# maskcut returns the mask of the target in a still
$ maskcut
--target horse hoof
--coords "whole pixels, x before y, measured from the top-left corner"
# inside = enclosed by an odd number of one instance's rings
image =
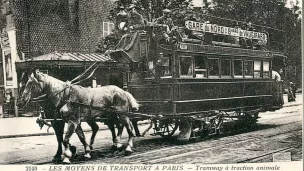
[[[63,154],[65,158],[69,157],[68,158],[72,157],[72,152],[69,150],[65,150]]]
[[[70,160],[68,159],[70,158],[64,157],[63,161],[61,162],[64,164],[71,164]]]
[[[130,156],[132,153],[132,151],[125,151],[125,156]]]
[[[88,153],[87,153],[84,155],[85,159],[91,159],[91,155]]]
[[[70,150],[72,153],[72,155],[75,155],[77,151],[77,150],[76,146],[70,146]]]
[[[125,147],[123,145],[119,147],[115,147],[117,148],[117,151],[123,151]]]
[[[52,160],[53,161],[51,162],[58,163],[62,161],[62,156],[54,156]]]

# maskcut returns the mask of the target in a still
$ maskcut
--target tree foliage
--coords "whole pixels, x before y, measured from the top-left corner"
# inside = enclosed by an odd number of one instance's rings
[[[139,13],[143,15],[146,20],[150,21],[162,15],[162,10],[166,8],[173,10],[176,9],[185,9],[192,5],[192,0],[136,0],[138,1],[130,0],[117,0],[115,5],[116,7],[111,10],[108,18],[114,22],[116,21],[116,14],[118,13],[120,5],[121,6],[128,7],[131,3],[135,4]]]
[[[213,16],[240,21],[238,24],[246,24],[250,22],[259,31],[264,31],[269,33],[269,40],[272,46],[270,50],[282,50],[287,56],[287,67],[292,68],[296,66],[297,70],[291,68],[292,72],[287,73],[291,80],[297,79],[301,79],[301,18],[297,12],[300,8],[297,3],[288,8],[286,6],[287,0],[254,0],[250,1],[246,0],[213,0],[212,3],[204,1],[205,5],[204,8],[191,8],[191,0],[139,0],[135,1],[129,0],[118,0],[116,5],[117,7],[111,10],[109,17],[115,24],[116,18],[116,14],[119,12],[118,7],[122,6],[126,7],[133,2],[138,8],[139,13],[143,15],[145,19],[149,21],[160,16],[164,7],[173,10],[173,20],[176,25],[182,25],[186,17],[190,17],[187,14],[195,11],[201,14],[209,14]],[[115,38],[119,39],[119,35],[117,31],[103,39],[104,44],[110,44],[111,41],[117,42],[119,40],[114,40]],[[220,24],[219,18],[208,18],[212,24]],[[224,25],[234,24],[236,23],[224,23]],[[267,26],[265,27],[259,27],[261,26]]]
[[[270,40],[273,46],[271,50],[285,50],[283,51],[287,56],[287,68],[289,68],[286,73],[289,80],[295,81],[301,79],[301,17],[297,11],[300,9],[297,3],[290,7],[292,8],[287,8],[286,5],[287,1],[283,0],[255,0],[251,1],[245,0],[213,0],[213,7],[207,9],[209,14],[230,19],[242,21],[246,23],[250,22],[257,25],[261,25],[274,28],[265,30],[269,33]],[[278,42],[282,45],[285,47],[280,46]]]
[[[116,18],[119,11],[119,7],[123,5],[126,9],[130,4],[135,4],[138,12],[143,15],[143,16],[146,21],[152,21],[156,18],[160,17],[162,14],[162,10],[166,8],[173,10],[177,10],[186,9],[191,6],[191,4],[192,0],[136,0],[138,1],[130,0],[117,0],[114,5],[115,7],[111,10],[110,11],[108,18],[110,20],[114,23],[116,22]],[[98,44],[97,47],[96,52],[104,53],[107,49],[113,47],[113,44],[118,43],[121,34],[119,31],[115,30],[113,33],[105,37],[101,38],[101,40]],[[177,21],[180,19],[176,17]]]

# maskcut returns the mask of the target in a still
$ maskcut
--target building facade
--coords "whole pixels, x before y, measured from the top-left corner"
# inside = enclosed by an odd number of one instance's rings
[[[69,52],[92,53],[96,50],[96,46],[102,37],[110,34],[114,26],[107,18],[111,9],[114,5],[114,0],[92,0],[88,1],[84,0],[0,0],[1,9],[0,24],[1,31],[0,80],[0,114],[3,113],[3,101],[6,91],[12,91],[12,95],[16,98],[18,93],[17,76],[17,72],[19,64],[29,59],[54,52]]]

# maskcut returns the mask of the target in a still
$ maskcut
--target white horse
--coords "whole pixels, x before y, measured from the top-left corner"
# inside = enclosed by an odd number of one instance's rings
[[[128,112],[130,107],[134,110],[139,110],[139,105],[134,97],[129,93],[116,86],[104,86],[97,88],[86,88],[76,85],[72,85],[68,82],[64,82],[50,76],[44,74],[38,71],[32,73],[27,82],[21,96],[18,105],[20,107],[24,106],[32,98],[32,93],[37,85],[46,96],[47,100],[57,108],[63,120],[69,125],[63,143],[65,149],[63,163],[70,163],[71,152],[70,150],[69,139],[75,130],[81,141],[86,141],[80,125],[81,120],[88,120],[93,119],[102,115],[110,118],[109,121],[116,120],[112,118],[118,118],[121,123],[125,126],[129,135],[128,144],[125,151],[126,155],[130,155],[132,151],[134,134],[132,124],[126,115]],[[114,126],[112,130],[109,125],[109,127],[112,132],[114,145],[120,146],[120,144],[116,137]],[[85,145],[86,156],[90,157],[90,147],[86,142]]]

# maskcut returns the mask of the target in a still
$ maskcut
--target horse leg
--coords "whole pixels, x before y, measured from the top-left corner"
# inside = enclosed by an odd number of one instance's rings
[[[90,151],[91,153],[90,147],[86,141],[86,139],[80,124],[79,124],[76,129],[75,131],[84,147],[85,153],[84,157],[87,158],[91,158]]]
[[[116,123],[116,126],[118,130],[117,137],[118,137],[118,141],[119,143],[121,141],[121,137],[123,132],[124,127],[122,123],[121,122],[117,122],[119,123]]]
[[[133,128],[132,123],[129,118],[125,116],[121,116],[120,118],[123,124],[126,128],[129,135],[128,142],[128,144],[126,148],[125,155],[130,155],[132,153],[133,141],[133,140],[135,136],[133,132]]]
[[[112,150],[116,150],[122,147],[122,144],[119,143],[116,135],[115,128],[113,121],[109,119],[108,124],[107,124],[109,129],[110,129],[112,136],[112,138],[113,144],[111,148]]]
[[[87,121],[88,125],[92,128],[92,135],[90,141],[90,150],[94,149],[93,148],[93,146],[95,139],[96,135],[99,129],[99,127],[95,121],[93,120],[89,120]]]
[[[58,143],[58,148],[56,153],[52,161],[55,162],[61,161],[62,159],[61,154],[62,156],[62,148],[63,136],[65,123],[61,120],[56,120],[52,122],[52,126],[55,132],[57,141]]]
[[[63,163],[70,164],[70,159],[72,156],[72,152],[70,151],[70,147],[69,140],[72,135],[74,132],[76,128],[79,124],[80,123],[74,122],[70,120],[69,122],[68,120],[68,129],[66,133],[65,137],[63,141],[63,144],[65,148],[65,150],[63,154],[64,155],[63,162]]]
[[[139,131],[138,127],[138,123],[137,122],[139,121],[135,120],[133,120],[131,121],[134,128],[135,134],[137,137],[141,137],[140,131]]]

